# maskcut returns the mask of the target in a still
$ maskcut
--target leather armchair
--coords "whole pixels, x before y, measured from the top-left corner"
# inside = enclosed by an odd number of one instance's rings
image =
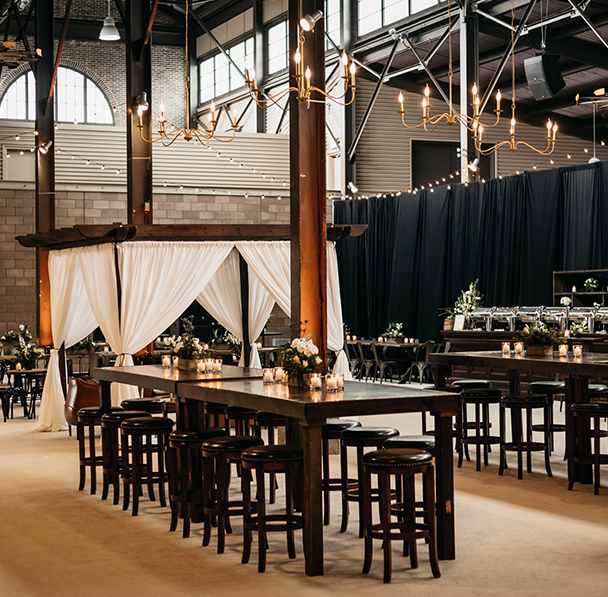
[[[88,382],[73,377],[69,379],[68,388],[64,409],[66,420],[70,427],[70,436],[71,434],[71,426],[77,424],[77,414],[79,409],[91,406],[100,406],[101,400],[100,385],[96,382]]]

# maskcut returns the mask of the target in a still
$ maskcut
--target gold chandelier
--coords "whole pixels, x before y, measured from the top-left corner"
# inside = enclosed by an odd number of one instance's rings
[[[137,126],[140,131],[141,138],[148,143],[155,143],[159,142],[166,147],[171,146],[177,139],[182,138],[187,141],[194,140],[205,145],[212,139],[225,143],[229,143],[235,138],[237,126],[236,112],[231,115],[231,137],[226,139],[216,136],[217,121],[218,117],[216,111],[215,104],[212,100],[208,115],[208,124],[206,129],[190,128],[190,89],[188,40],[189,26],[189,4],[190,0],[186,0],[185,5],[185,78],[186,100],[186,128],[176,128],[171,126],[167,133],[166,126],[167,122],[164,112],[164,105],[160,103],[159,108],[160,113],[158,117],[159,129],[159,136],[151,139],[146,138],[144,134],[143,115],[149,108],[145,91],[136,98],[136,108],[139,122]]]
[[[511,117],[509,129],[509,138],[495,144],[488,148],[484,149],[482,144],[483,138],[484,126],[478,122],[473,131],[473,139],[475,148],[480,154],[485,156],[495,152],[502,147],[507,147],[511,152],[515,152],[519,147],[526,147],[541,155],[550,155],[554,150],[558,125],[549,118],[546,125],[546,145],[544,149],[539,149],[525,141],[516,139],[516,129],[517,121],[515,116],[516,110],[515,62],[514,57],[514,49],[515,45],[514,32],[514,6],[512,0],[511,5],[511,42],[512,88],[511,111]]]
[[[459,123],[473,133],[480,125],[480,99],[476,82],[472,87],[472,103],[473,115],[469,116],[455,111],[453,105],[453,62],[451,38],[451,1],[448,0],[448,44],[449,52],[448,75],[449,84],[448,93],[448,112],[431,116],[430,89],[428,83],[425,87],[422,102],[422,121],[416,125],[408,125],[405,121],[404,95],[400,91],[398,99],[400,106],[399,112],[403,126],[408,129],[416,129],[423,127],[426,132],[433,132],[443,121],[450,126]],[[496,107],[494,111],[496,118],[493,124],[485,125],[485,128],[493,128],[499,124],[501,111],[501,93],[499,89],[496,94]]]
[[[246,67],[246,78],[249,92],[259,108],[268,108],[273,105],[277,105],[279,101],[290,93],[295,92],[298,100],[305,103],[308,108],[311,102],[324,101],[328,99],[342,106],[348,106],[354,101],[356,88],[355,81],[356,67],[354,62],[349,60],[348,55],[344,51],[341,56],[343,89],[341,95],[335,96],[311,84],[312,72],[308,65],[304,69],[304,56],[305,32],[314,32],[314,26],[324,15],[319,9],[310,15],[302,16],[302,4],[300,0],[299,18],[299,26],[300,30],[297,49],[293,57],[295,64],[295,74],[296,84],[272,96],[264,94],[265,98],[260,97],[262,93],[257,87],[255,78],[256,74],[254,68]],[[313,92],[319,94],[323,99],[312,99]],[[350,93],[350,98],[346,99]]]

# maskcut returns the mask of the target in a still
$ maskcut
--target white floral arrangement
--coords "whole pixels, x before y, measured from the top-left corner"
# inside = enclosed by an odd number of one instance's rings
[[[196,359],[200,359],[206,356],[207,345],[200,342],[200,339],[194,336],[194,332],[193,317],[189,317],[181,319],[184,329],[183,335],[177,337],[173,336],[163,338],[163,344],[172,349],[172,354],[186,360]]]
[[[313,373],[318,372],[321,363],[321,359],[318,355],[319,351],[317,347],[308,336],[304,338],[295,338],[292,342],[283,352],[283,368],[291,375],[301,373]]]
[[[599,281],[596,279],[591,277],[586,279],[584,283],[584,287],[586,291],[592,291],[597,289],[599,285]]]
[[[403,329],[403,324],[399,323],[389,322],[388,328],[382,335],[382,337],[394,339],[404,338]]]
[[[570,307],[572,304],[572,299],[569,297],[565,296],[560,299],[560,305],[567,307]]]
[[[22,338],[26,343],[32,341],[32,335],[29,331],[27,325],[23,324],[20,324],[18,330],[19,331],[10,330],[6,331],[4,335],[0,339],[1,341],[8,342],[20,342]]]
[[[576,322],[571,322],[570,326],[570,330],[571,336],[577,337],[587,333],[587,325]]]

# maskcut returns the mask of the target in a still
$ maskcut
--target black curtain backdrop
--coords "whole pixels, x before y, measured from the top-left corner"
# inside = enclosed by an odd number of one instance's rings
[[[375,338],[385,331],[389,322],[403,322],[405,335],[423,340],[440,339],[441,309],[452,305],[460,292],[476,279],[487,306],[552,305],[552,271],[608,268],[608,161],[580,166],[535,172],[480,183],[460,184],[387,197],[364,200],[339,201],[334,204],[334,223],[339,224],[368,224],[365,235],[337,243],[344,320],[354,334]]]

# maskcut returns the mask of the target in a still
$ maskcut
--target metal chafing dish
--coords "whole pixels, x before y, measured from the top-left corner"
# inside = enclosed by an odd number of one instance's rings
[[[568,320],[568,308],[564,306],[549,306],[544,308],[541,314],[541,321],[546,324],[557,324],[558,331],[564,331],[566,328]]]
[[[492,316],[494,309],[493,307],[479,307],[471,310],[469,314],[469,317],[473,324],[483,323],[486,331],[491,331]]]
[[[541,316],[543,308],[542,306],[526,306],[522,307],[517,307],[517,319],[526,324],[533,323],[535,327],[539,327],[541,320]]]
[[[597,309],[595,314],[595,318],[596,322],[606,325],[608,325],[608,307],[606,307],[602,306]]]
[[[499,322],[506,323],[508,331],[514,332],[515,330],[516,308],[512,307],[498,307],[493,310],[492,317],[492,322]]]
[[[569,312],[568,317],[570,321],[581,322],[586,323],[588,333],[594,333],[595,329],[595,321],[597,308],[593,307],[572,307]]]

